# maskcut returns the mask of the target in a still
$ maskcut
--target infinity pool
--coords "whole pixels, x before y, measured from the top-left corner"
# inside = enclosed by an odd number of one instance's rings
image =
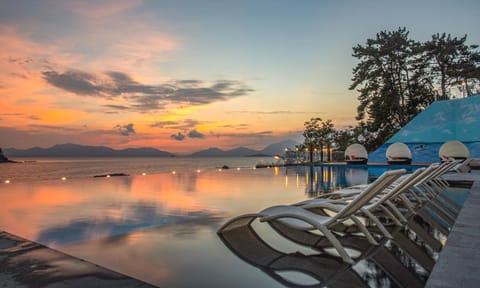
[[[255,212],[272,205],[295,203],[341,187],[365,183],[377,173],[364,168],[343,167],[336,169],[326,166],[311,168],[300,167],[292,168],[250,169],[160,174],[140,176],[49,181],[5,184],[0,185],[0,229],[60,250],[67,253],[150,283],[163,287],[280,287],[282,282],[232,252],[216,232],[225,221],[240,214]],[[287,277],[306,283],[312,280],[293,273]],[[393,282],[388,280],[388,274],[378,276],[389,286]],[[361,271],[375,268],[363,267]]]

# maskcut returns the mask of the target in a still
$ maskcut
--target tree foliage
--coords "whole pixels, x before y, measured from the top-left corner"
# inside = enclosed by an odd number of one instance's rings
[[[353,48],[353,56],[361,60],[353,70],[353,82],[350,89],[356,89],[360,94],[358,98],[360,103],[357,109],[357,120],[364,120],[369,129],[377,132],[379,137],[383,139],[390,137],[415,116],[420,108],[429,104],[433,99],[422,82],[421,71],[415,68],[415,54],[421,44],[408,38],[408,33],[405,28],[401,28],[392,32],[383,31],[377,34],[375,39],[368,39],[365,46],[358,45]]]
[[[333,140],[336,149],[341,151],[345,151],[348,146],[357,142],[355,135],[355,131],[353,126],[349,126],[343,129],[336,130],[334,136],[334,140]]]
[[[312,118],[306,122],[304,134],[305,140],[303,147],[308,148],[312,160],[314,149],[320,149],[323,161],[323,147],[329,148],[334,144],[338,150],[345,150],[348,145],[355,143],[362,144],[371,152],[380,146],[421,111],[434,101],[454,98],[456,96],[470,96],[480,92],[480,53],[477,49],[479,45],[466,45],[467,35],[457,38],[445,33],[432,35],[431,39],[423,43],[409,39],[409,32],[404,28],[399,28],[395,31],[380,31],[374,39],[367,39],[365,45],[358,45],[353,48],[353,57],[357,58],[359,62],[353,70],[352,84],[349,89],[359,91],[357,113],[358,126],[354,127],[348,127],[336,131],[331,120],[324,121],[320,118]]]
[[[463,96],[469,96],[479,91],[480,75],[480,53],[477,51],[478,45],[466,45],[467,35],[460,38],[453,37],[449,34],[437,34],[432,35],[432,39],[422,44],[420,52],[422,56],[420,62],[425,71],[426,78],[432,90],[435,92],[437,99],[442,100],[449,99],[454,92],[451,87],[457,87]]]
[[[334,126],[331,120],[324,121],[319,117],[315,117],[317,118],[312,118],[304,123],[305,130],[303,134],[304,138],[304,146],[308,149],[310,156],[310,161],[313,162],[313,154],[316,149],[320,149],[320,159],[323,160],[323,147],[330,148],[333,142],[334,138],[335,131]],[[330,157],[330,154],[327,155]]]
[[[435,100],[449,98],[448,88],[458,84],[465,95],[471,95],[477,90],[480,79],[480,54],[476,51],[477,45],[466,46],[466,36],[459,38],[444,34],[435,34],[430,41],[422,43],[409,39],[409,33],[404,27],[394,31],[380,31],[374,39],[367,39],[366,44],[353,47],[353,56],[360,61],[353,70],[353,77],[350,89],[359,91],[358,99],[360,103],[357,109],[357,119],[359,123],[357,131],[365,137],[366,145],[372,150],[382,144],[420,112]]]

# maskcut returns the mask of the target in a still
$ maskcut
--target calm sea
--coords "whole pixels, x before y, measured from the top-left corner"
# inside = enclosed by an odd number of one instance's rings
[[[7,180],[14,182],[50,180],[60,179],[65,176],[68,179],[88,178],[97,175],[101,175],[117,173],[123,173],[131,175],[153,174],[176,171],[177,172],[201,171],[219,169],[225,165],[232,169],[238,169],[252,168],[259,163],[271,163],[276,160],[271,157],[180,157],[152,157],[148,158],[15,158],[15,160],[23,163],[4,163],[0,164],[0,180],[3,182]]]

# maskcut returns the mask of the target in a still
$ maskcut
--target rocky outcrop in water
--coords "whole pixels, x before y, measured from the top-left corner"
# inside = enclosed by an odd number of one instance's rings
[[[0,163],[17,163],[16,161],[10,160],[4,155],[2,150],[0,147]]]
[[[3,153],[2,149],[0,147],[0,163],[3,162],[9,162],[9,160]]]

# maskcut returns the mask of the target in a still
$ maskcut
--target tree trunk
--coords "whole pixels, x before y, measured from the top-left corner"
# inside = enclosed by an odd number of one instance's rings
[[[309,148],[310,156],[310,163],[313,163],[313,149],[314,149],[312,144]]]
[[[445,100],[447,99],[446,90],[446,74],[444,70],[445,70],[443,66],[440,67],[441,76],[440,74],[441,79],[440,77],[442,95],[441,100]]]
[[[329,143],[327,146],[327,161],[330,162],[331,162],[331,154],[330,152],[331,146]]]
[[[320,162],[323,162],[323,155],[324,157],[323,152],[323,144],[320,144]]]

